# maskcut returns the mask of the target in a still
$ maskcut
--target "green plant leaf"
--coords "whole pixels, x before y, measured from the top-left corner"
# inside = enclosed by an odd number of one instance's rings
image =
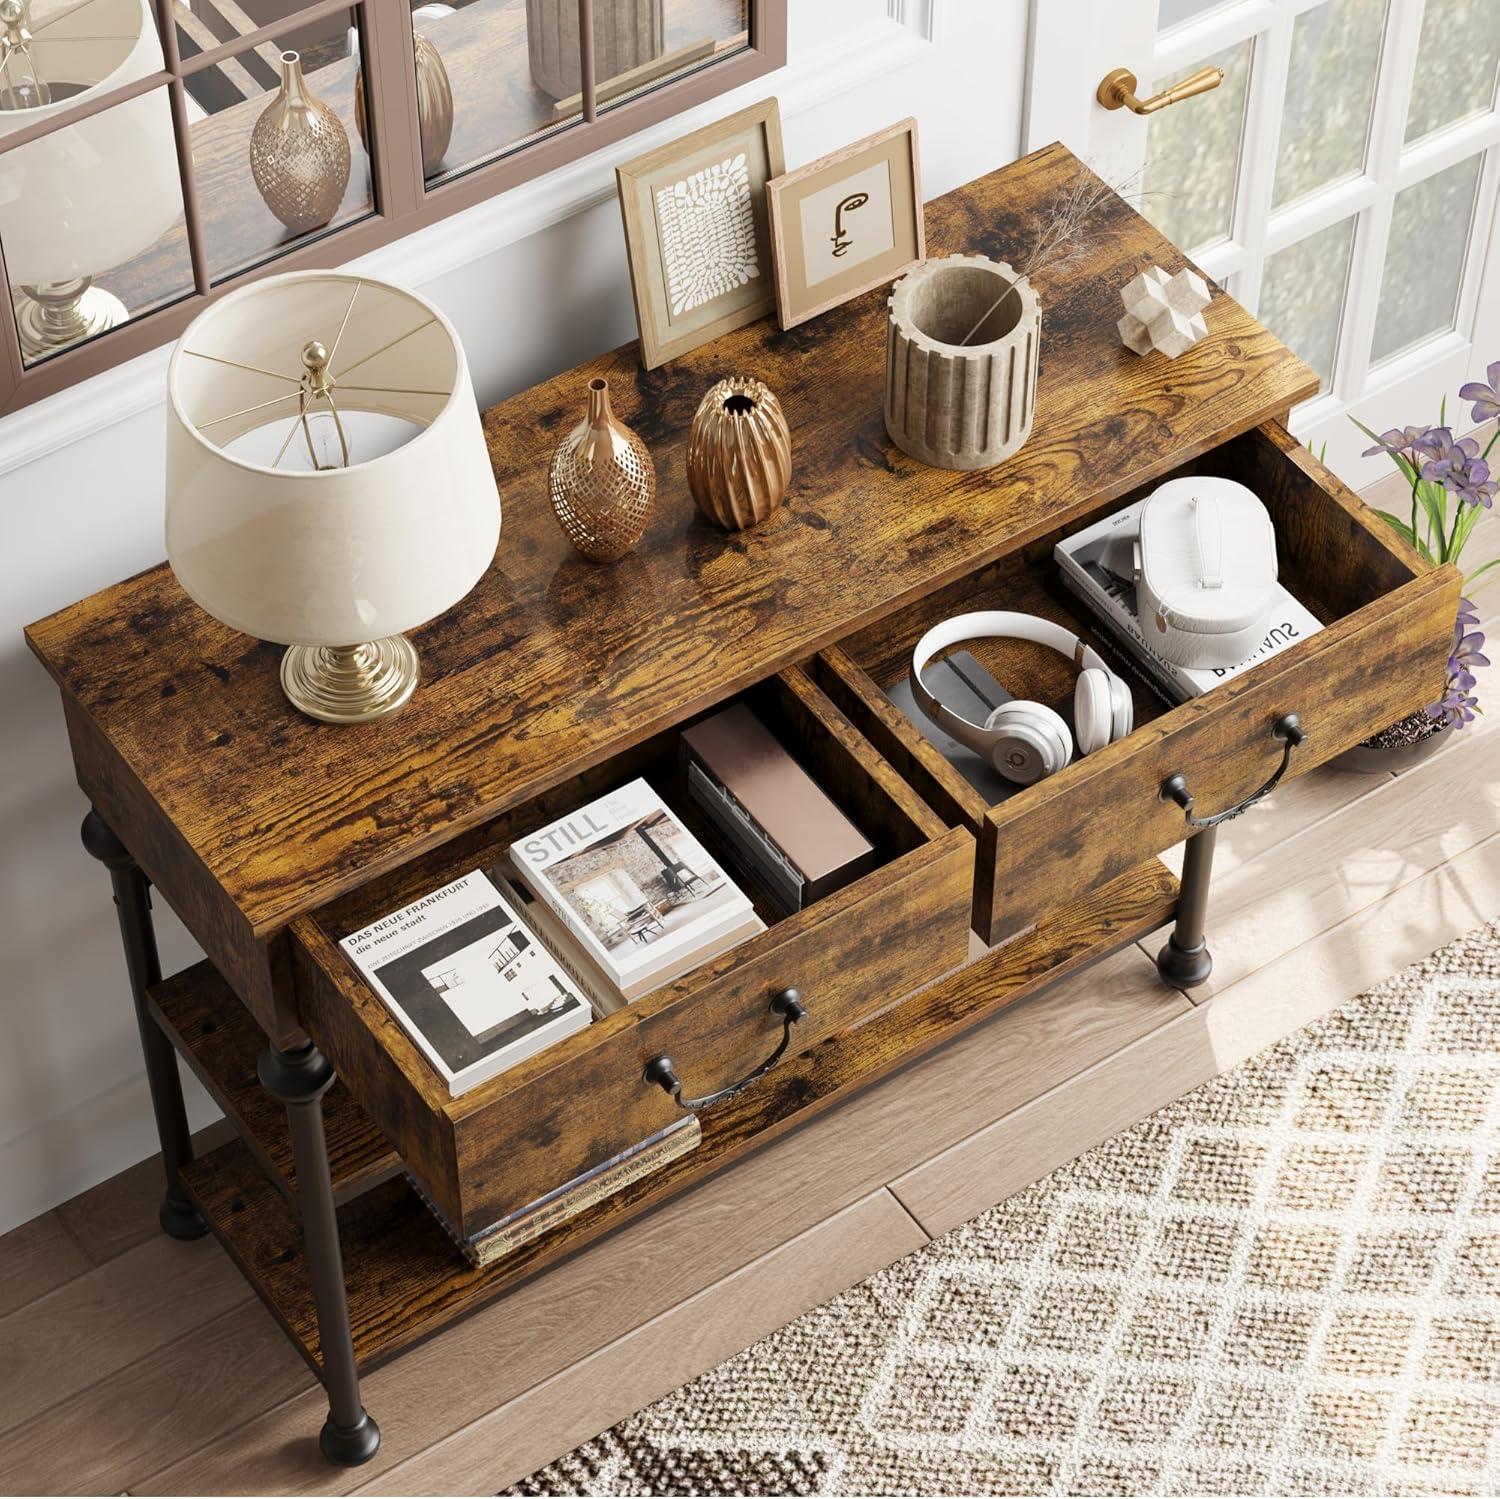
[[[1495,558],[1483,564],[1473,572],[1466,575],[1464,580],[1466,588],[1485,573],[1496,566],[1500,566],[1500,558]]]
[[[1389,512],[1372,507],[1375,514],[1394,530],[1404,537],[1409,542],[1415,544],[1417,540],[1409,524]]]
[[[1429,562],[1436,561],[1425,541],[1414,534],[1409,524],[1388,512],[1371,507],[1378,516],[1409,543],[1415,547],[1423,558]]]
[[[1448,491],[1438,484],[1423,480],[1417,482],[1416,491],[1418,503],[1433,530],[1433,541],[1438,548],[1446,540],[1448,525],[1447,502]]]
[[[1448,560],[1456,562],[1484,511],[1480,506],[1466,506],[1459,518]]]

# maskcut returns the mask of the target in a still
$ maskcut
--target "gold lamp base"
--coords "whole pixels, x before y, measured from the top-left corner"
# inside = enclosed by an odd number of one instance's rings
[[[299,711],[317,720],[330,723],[349,724],[370,721],[395,712],[409,702],[420,676],[417,652],[405,636],[396,635],[348,647],[293,645],[283,655],[280,676],[285,695]]]
[[[122,301],[87,278],[45,286],[26,286],[16,300],[16,317],[23,353],[28,360],[36,360],[93,337],[127,321],[130,314]]]

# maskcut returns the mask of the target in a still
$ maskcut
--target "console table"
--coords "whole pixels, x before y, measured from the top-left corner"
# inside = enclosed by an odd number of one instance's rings
[[[506,517],[496,562],[469,598],[416,634],[426,680],[401,715],[361,727],[326,727],[298,716],[277,685],[278,649],[234,633],[197,609],[163,564],[32,625],[27,639],[60,688],[78,782],[92,805],[83,839],[111,872],[162,1147],[165,1231],[183,1238],[213,1230],[328,1389],[323,1451],[347,1463],[369,1458],[380,1438],[361,1401],[359,1375],[700,1178],[1000,1009],[1177,917],[1159,964],[1171,983],[1198,983],[1210,967],[1204,924],[1215,820],[1279,774],[1297,775],[1438,695],[1459,590],[1456,571],[1427,567],[1284,431],[1285,413],[1316,388],[1313,374],[1226,295],[1214,293],[1205,340],[1174,362],[1126,352],[1115,333],[1119,288],[1148,263],[1176,270],[1184,257],[1117,198],[1100,213],[1082,249],[1038,276],[1044,326],[1034,435],[1016,456],[989,473],[935,471],[896,451],[883,432],[884,294],[871,294],[785,334],[759,323],[647,374],[629,345],[498,404],[484,418]],[[743,695],[877,846],[877,868],[740,947],[454,1100],[341,954],[340,936],[503,852],[512,834],[637,773],[676,794],[676,731],[716,705]],[[1111,651],[1051,568],[1053,541],[1173,472],[1235,476],[1264,498],[1277,528],[1282,577],[1325,628],[1207,695],[1173,708],[1132,675],[1134,733],[991,808],[887,700],[926,624],[962,609],[997,606],[1050,616]],[[752,1085],[704,1112],[699,1148],[483,1269],[470,1268],[409,1184],[408,1171],[454,1224],[471,1233],[676,1118],[675,1101],[644,1074],[666,1054],[692,1094],[714,1093],[755,1068],[784,1032],[774,998],[792,986],[806,1009],[787,1054]],[[545,498],[549,454],[600,375],[659,467],[659,505],[639,550],[609,568],[586,563],[565,545]],[[760,530],[727,536],[698,519],[683,484],[684,439],[702,392],[733,372],[758,375],[778,392],[793,429],[794,475],[787,509]],[[1045,214],[1081,168],[1055,145],[928,205],[930,250],[1023,259]],[[193,1159],[173,1052],[181,1054],[238,1127],[242,1139]],[[1015,694],[1058,702],[1072,683],[1065,664],[1011,645],[990,664]],[[163,980],[150,924],[152,886],[201,943],[207,960]],[[1191,834],[1181,888],[1154,855]]]

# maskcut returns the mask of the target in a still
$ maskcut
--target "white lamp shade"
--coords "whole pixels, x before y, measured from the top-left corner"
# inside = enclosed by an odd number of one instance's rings
[[[254,637],[287,644],[347,646],[410,630],[450,607],[470,591],[493,559],[500,532],[500,504],[463,350],[451,324],[430,302],[388,283],[344,273],[298,273],[253,283],[210,306],[183,333],[168,365],[165,546],[176,576],[192,598],[214,617]],[[329,349],[335,401],[349,437],[349,466],[312,470],[298,417],[302,348],[317,339]],[[360,426],[359,412],[413,424],[395,448],[368,439],[380,420]],[[239,451],[258,436],[267,439],[263,462],[245,458]],[[324,442],[333,429],[321,416]]]
[[[0,237],[10,281],[18,285],[48,284],[98,275],[131,259],[152,245],[183,211],[169,101],[162,88],[120,104],[0,156]],[[88,99],[163,69],[163,54],[156,26],[143,0],[92,0],[70,11],[68,0],[32,11],[32,57],[39,75],[52,84],[87,85],[45,106],[0,112],[0,137],[53,116]],[[49,14],[67,13],[49,24]]]

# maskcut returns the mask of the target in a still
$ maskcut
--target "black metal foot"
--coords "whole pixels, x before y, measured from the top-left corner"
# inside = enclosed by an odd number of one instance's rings
[[[287,1052],[269,1046],[259,1059],[258,1072],[262,1085],[287,1107],[310,1283],[317,1314],[324,1383],[329,1399],[329,1415],[318,1437],[321,1450],[331,1462],[353,1467],[373,1457],[380,1443],[379,1427],[363,1408],[353,1343],[322,1111],[322,1099],[335,1080],[334,1069],[312,1042],[297,1050]]]
[[[1165,982],[1175,987],[1186,989],[1205,983],[1212,970],[1212,959],[1207,946],[1205,930],[1209,889],[1217,835],[1217,826],[1207,826],[1187,839],[1174,928],[1157,957],[1158,973]]]
[[[330,1416],[322,1428],[319,1437],[320,1450],[329,1461],[346,1466],[358,1466],[372,1459],[380,1446],[380,1431],[373,1417],[366,1412],[352,1428],[338,1427]]]
[[[1163,980],[1175,987],[1190,988],[1204,983],[1210,976],[1213,965],[1212,958],[1205,941],[1188,948],[1178,947],[1174,934],[1161,949],[1157,958],[1158,971]]]
[[[207,1222],[192,1204],[167,1195],[162,1201],[158,1215],[160,1226],[166,1234],[175,1239],[189,1241],[203,1237],[209,1230]]]

